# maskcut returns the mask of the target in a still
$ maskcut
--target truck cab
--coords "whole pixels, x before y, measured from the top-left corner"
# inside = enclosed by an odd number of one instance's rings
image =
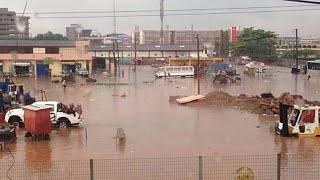
[[[82,121],[81,114],[77,113],[78,112],[71,113],[63,112],[63,107],[62,109],[63,104],[59,102],[53,101],[39,101],[41,102],[36,102],[31,105],[34,106],[47,106],[51,107],[51,111],[50,113],[52,124],[60,128],[66,128],[66,127],[79,125]],[[5,116],[5,121],[11,124],[18,125],[19,127],[23,127],[24,125],[24,110],[21,108],[16,108],[18,109],[13,109],[8,111]]]
[[[287,112],[288,122],[276,122],[276,133],[280,135],[285,135],[306,136],[312,136],[310,137],[320,136],[320,124],[319,113],[320,107],[318,106],[312,106],[306,105],[302,106],[294,105],[293,107],[288,109]],[[284,129],[288,128],[286,133],[285,134]]]

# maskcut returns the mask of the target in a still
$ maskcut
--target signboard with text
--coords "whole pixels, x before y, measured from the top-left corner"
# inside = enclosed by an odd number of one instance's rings
[[[231,32],[231,42],[237,42],[238,32],[237,27],[232,27]]]

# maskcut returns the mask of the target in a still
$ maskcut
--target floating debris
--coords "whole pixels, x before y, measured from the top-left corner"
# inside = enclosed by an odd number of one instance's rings
[[[141,83],[147,84],[151,84],[155,82],[153,81],[145,81]]]

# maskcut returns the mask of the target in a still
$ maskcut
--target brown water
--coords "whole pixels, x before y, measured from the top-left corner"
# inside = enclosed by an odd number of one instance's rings
[[[84,112],[85,126],[60,131],[55,129],[52,133],[50,141],[36,142],[25,140],[23,130],[19,130],[17,142],[9,147],[17,160],[38,161],[47,161],[56,160],[119,157],[141,157],[195,155],[241,155],[245,154],[254,155],[272,155],[278,152],[289,153],[306,152],[310,154],[317,153],[320,148],[320,142],[318,138],[301,139],[297,138],[282,138],[275,136],[273,130],[274,122],[249,113],[230,108],[223,109],[193,108],[168,103],[169,96],[194,94],[196,89],[196,81],[192,79],[161,79],[155,80],[154,75],[155,69],[145,66],[138,67],[137,74],[129,73],[129,66],[124,66],[125,77],[119,79],[120,82],[129,83],[129,85],[110,86],[85,84],[83,79],[79,78],[76,85],[69,85],[65,91],[61,88],[61,84],[53,84],[48,79],[20,78],[15,81],[24,83],[27,89],[34,93],[36,89],[45,90],[49,100],[56,100],[68,103],[82,104]],[[320,88],[320,77],[313,76],[309,82],[305,76],[295,76],[290,74],[288,68],[277,68],[278,72],[272,76],[263,76],[247,77],[242,75],[242,82],[237,84],[218,86],[212,84],[210,80],[201,80],[202,95],[214,90],[222,90],[232,94],[246,93],[256,95],[265,92],[271,92],[278,95],[286,91],[303,95],[307,99],[319,100]],[[125,146],[117,147],[113,138],[118,127],[124,128],[127,136],[127,140]],[[11,158],[7,152],[1,152],[0,158],[5,161]],[[97,75],[98,82],[108,82],[106,78]],[[125,98],[119,96],[125,93]]]

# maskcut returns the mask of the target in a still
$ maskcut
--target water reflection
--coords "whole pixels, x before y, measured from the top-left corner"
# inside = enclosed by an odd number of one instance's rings
[[[119,153],[123,155],[125,153],[126,143],[126,139],[121,140],[119,143],[116,143],[116,148]]]
[[[30,170],[43,171],[45,172],[50,170],[52,166],[51,162],[52,150],[50,141],[32,141],[32,139],[26,139],[24,150],[25,154],[26,165]]]

